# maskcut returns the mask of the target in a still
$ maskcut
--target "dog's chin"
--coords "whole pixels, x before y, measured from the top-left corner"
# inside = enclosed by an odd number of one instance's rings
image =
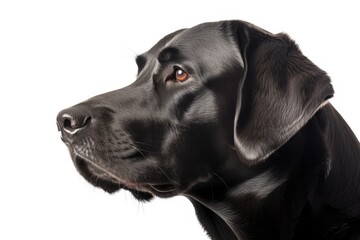
[[[142,201],[146,202],[152,200],[154,197],[151,193],[139,191],[138,190],[123,188],[129,190],[132,194],[138,201]]]
[[[90,183],[94,186],[102,189],[106,192],[110,194],[114,193],[122,189],[130,191],[135,198],[139,201],[150,201],[153,197],[152,193],[145,192],[130,188],[126,186],[125,185],[109,179],[105,179],[95,175],[95,174],[90,171],[87,161],[85,160],[81,157],[77,155],[76,155],[72,157],[76,168],[80,174],[81,175]]]

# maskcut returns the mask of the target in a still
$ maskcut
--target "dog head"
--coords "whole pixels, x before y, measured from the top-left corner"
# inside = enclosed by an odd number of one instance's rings
[[[218,169],[232,168],[227,160],[236,158],[239,164],[250,165],[263,161],[293,136],[312,116],[323,103],[334,94],[328,76],[304,56],[293,41],[285,34],[274,35],[248,23],[239,21],[223,21],[225,22],[206,23],[187,29],[180,30],[165,37],[147,52],[137,57],[138,75],[134,83],[124,88],[97,96],[60,112],[57,121],[63,140],[68,147],[76,168],[89,182],[109,192],[113,192],[121,188],[128,189],[140,200],[148,200],[153,196],[168,197],[186,193],[197,186],[208,182]]]

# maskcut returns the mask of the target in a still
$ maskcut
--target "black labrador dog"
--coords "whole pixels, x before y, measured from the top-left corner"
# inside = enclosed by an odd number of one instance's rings
[[[166,36],[147,52],[137,57],[138,75],[134,83],[124,88],[97,96],[60,112],[57,121],[62,139],[68,147],[76,168],[86,180],[110,193],[123,189],[129,190],[139,201],[148,201],[154,196],[166,198],[178,195],[186,196],[193,204],[199,220],[211,238],[228,240],[235,239],[257,240],[270,239],[318,239],[360,239],[360,144],[350,128],[329,102],[334,92],[328,76],[301,53],[297,45],[285,34],[273,34],[244,21],[223,21],[203,24],[191,28],[179,30]]]

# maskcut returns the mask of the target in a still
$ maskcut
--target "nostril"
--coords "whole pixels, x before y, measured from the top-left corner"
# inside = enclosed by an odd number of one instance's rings
[[[82,127],[84,127],[88,125],[91,121],[91,117],[90,116],[86,116],[88,117],[85,117],[83,122]]]
[[[84,117],[80,116],[73,117],[75,116],[65,116],[64,118],[63,127],[69,129],[73,129],[73,130],[82,128],[84,127],[90,122],[91,118],[88,116]]]
[[[64,118],[63,127],[67,129],[72,129],[72,127],[71,120],[66,118],[65,120]]]
[[[74,134],[80,130],[84,129],[89,125],[91,121],[91,117],[83,112],[79,111],[74,111],[73,109],[69,109],[62,112],[58,115],[57,123],[59,128],[70,134]]]

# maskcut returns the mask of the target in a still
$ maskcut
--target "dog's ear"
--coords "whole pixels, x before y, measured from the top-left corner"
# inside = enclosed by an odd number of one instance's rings
[[[244,73],[238,85],[238,93],[234,125],[234,141],[236,150],[242,159],[249,164],[254,164],[266,158],[290,139],[300,128],[304,126],[307,122],[326,101],[333,96],[333,89],[329,78],[325,72],[320,69],[301,53],[297,45],[285,34],[272,34],[246,22],[232,21],[231,26],[243,60]]]

